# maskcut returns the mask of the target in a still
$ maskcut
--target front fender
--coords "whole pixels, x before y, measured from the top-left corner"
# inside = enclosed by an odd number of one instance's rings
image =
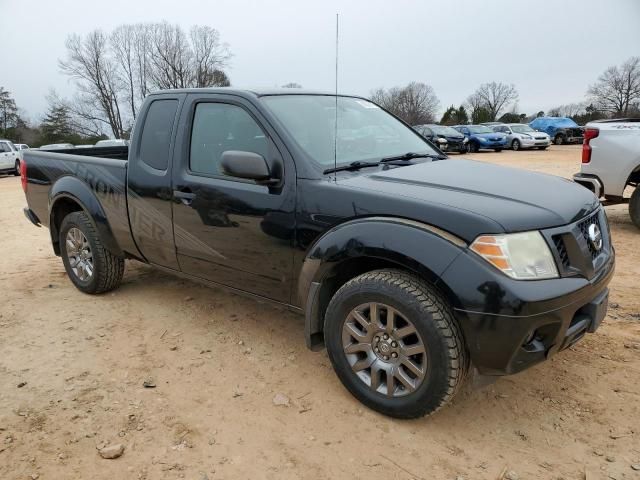
[[[54,218],[57,203],[65,199],[71,200],[76,203],[86,212],[93,222],[98,232],[101,241],[105,247],[115,255],[124,256],[123,252],[117,242],[109,224],[104,210],[94,191],[86,184],[76,177],[70,176],[63,176],[54,183],[49,192],[49,221],[51,238],[54,248],[58,243],[58,237],[59,233],[55,225]]]
[[[340,273],[340,268],[345,262],[360,259],[376,259],[411,271],[434,284],[438,283],[440,276],[453,261],[467,246],[465,241],[436,227],[416,221],[390,217],[368,217],[345,222],[333,228],[321,236],[308,250],[301,271],[298,283],[298,302],[305,313],[305,335],[308,346],[312,346],[312,337],[323,330],[323,313],[319,307],[323,283]]]

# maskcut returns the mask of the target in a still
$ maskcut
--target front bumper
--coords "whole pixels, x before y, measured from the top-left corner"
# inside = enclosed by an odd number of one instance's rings
[[[454,308],[464,334],[474,367],[483,375],[505,375],[519,372],[545,360],[559,351],[571,346],[589,332],[595,332],[606,314],[608,299],[608,285],[614,273],[615,263],[614,253],[612,248],[610,256],[591,279],[579,276],[533,281],[519,281],[511,279],[490,266],[470,252],[461,254],[440,278],[446,288],[453,291],[459,302]]]
[[[548,139],[541,140],[533,138],[529,138],[531,139],[519,139],[523,148],[546,147],[550,145],[550,140]]]
[[[480,149],[491,149],[502,148],[502,149],[506,148],[506,141],[498,142],[479,141],[478,144]]]

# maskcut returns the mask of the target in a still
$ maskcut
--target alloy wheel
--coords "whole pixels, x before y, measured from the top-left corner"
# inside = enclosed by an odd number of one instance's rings
[[[382,303],[373,302],[357,306],[351,311],[343,323],[342,334],[342,343],[344,354],[353,371],[371,390],[388,397],[400,397],[410,394],[420,387],[427,375],[427,358],[425,345],[414,324],[397,310],[390,306]]]
[[[90,246],[86,237],[79,228],[73,227],[67,232],[66,239],[66,251],[70,266],[73,272],[80,281],[88,281],[92,277],[94,269],[93,258]]]

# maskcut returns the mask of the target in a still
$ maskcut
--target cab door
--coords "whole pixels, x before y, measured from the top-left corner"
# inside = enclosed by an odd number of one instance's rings
[[[147,107],[143,109],[138,120],[139,130],[134,132],[134,137],[130,147],[127,175],[127,203],[132,235],[139,250],[148,262],[175,270],[179,270],[175,249],[173,229],[171,162],[175,142],[176,126],[180,107],[186,94],[172,95],[149,95]]]
[[[183,146],[181,151],[176,153],[173,169],[173,213],[176,250],[180,269],[185,273],[284,303],[290,303],[292,281],[296,178],[293,161],[275,132],[249,100],[236,96],[217,94],[190,94],[183,109],[178,144]],[[256,153],[281,166],[283,174],[278,186],[259,185],[254,182],[225,175],[221,167],[221,156],[226,151],[239,151]]]

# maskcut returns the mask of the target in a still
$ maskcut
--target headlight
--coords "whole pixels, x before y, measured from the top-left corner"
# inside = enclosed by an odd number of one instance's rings
[[[469,140],[466,136],[463,140],[463,143],[468,143]]]
[[[482,142],[488,141],[487,140],[487,139],[483,137],[477,137],[478,140]]]
[[[531,135],[525,134],[520,134],[521,138],[525,139],[529,139],[532,138]]]
[[[437,141],[439,143],[444,144],[442,143],[447,143],[446,139],[441,138],[437,138],[436,142]]]
[[[520,233],[497,235],[482,235],[476,238],[470,247],[475,253],[510,277],[520,280],[533,280],[555,278],[559,277],[556,265],[548,245],[538,231]]]

